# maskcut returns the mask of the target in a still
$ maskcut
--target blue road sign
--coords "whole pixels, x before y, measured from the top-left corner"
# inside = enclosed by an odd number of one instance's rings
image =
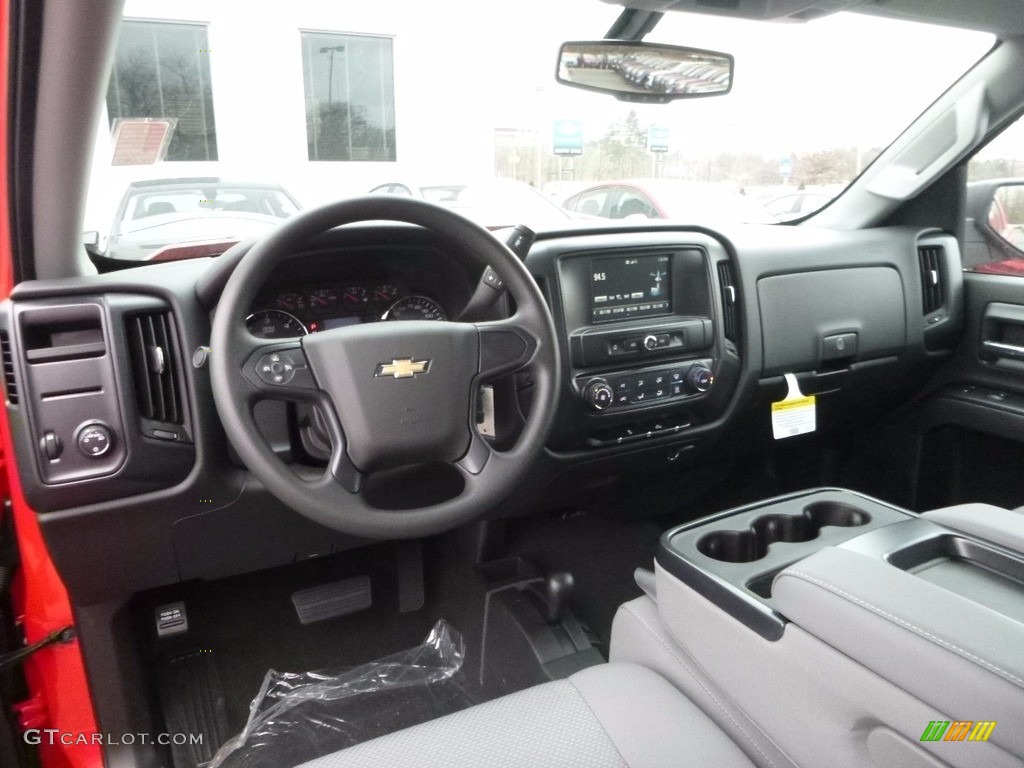
[[[553,127],[553,152],[557,155],[581,155],[583,151],[583,120],[569,119],[554,120]]]
[[[648,148],[650,152],[657,153],[664,153],[669,151],[669,128],[661,126],[650,126],[648,133]]]

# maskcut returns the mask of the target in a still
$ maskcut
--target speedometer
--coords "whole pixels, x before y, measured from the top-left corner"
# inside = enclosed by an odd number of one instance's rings
[[[445,311],[436,301],[424,296],[408,296],[394,303],[382,316],[381,320],[438,320],[443,321],[447,319]]]
[[[307,335],[307,329],[299,319],[289,313],[275,309],[268,309],[253,313],[246,318],[246,324],[249,332],[258,337],[266,339],[285,338],[290,338]]]

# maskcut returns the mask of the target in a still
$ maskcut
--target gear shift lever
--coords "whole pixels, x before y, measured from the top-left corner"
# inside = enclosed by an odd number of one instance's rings
[[[558,571],[548,575],[543,584],[537,584],[531,585],[531,590],[540,600],[545,621],[550,625],[559,624],[571,600],[574,588],[574,581],[571,573]]]

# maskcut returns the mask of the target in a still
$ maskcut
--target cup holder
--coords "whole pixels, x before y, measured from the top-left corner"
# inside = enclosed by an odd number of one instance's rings
[[[822,527],[830,526],[851,527],[863,525],[871,521],[870,514],[844,503],[822,501],[809,504],[799,515],[779,514],[768,514],[754,519],[749,528],[743,531],[723,530],[712,532],[700,538],[696,544],[698,551],[710,558],[726,562],[737,563],[753,562],[766,556],[770,545],[776,542],[802,542],[816,539]]]

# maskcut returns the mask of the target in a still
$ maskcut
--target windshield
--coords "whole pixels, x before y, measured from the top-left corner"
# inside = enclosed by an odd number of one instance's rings
[[[765,23],[668,12],[646,40],[726,52],[736,59],[732,90],[726,95],[656,105],[630,104],[556,83],[557,48],[565,40],[601,39],[622,9],[596,0],[522,1],[504,16],[485,5],[458,0],[412,5],[398,14],[385,5],[297,2],[263,7],[258,15],[243,0],[216,0],[189,8],[159,0],[128,0],[105,101],[102,128],[93,163],[86,229],[98,232],[96,250],[109,256],[145,260],[156,248],[199,240],[229,240],[259,232],[239,219],[273,226],[299,208],[369,192],[413,195],[448,206],[491,228],[520,223],[536,228],[593,223],[606,218],[665,219],[689,223],[744,221],[783,222],[808,216],[839,194],[911,121],[993,44],[991,35],[843,13],[802,24]],[[198,177],[245,178],[249,187],[216,189],[200,185],[162,192],[131,185]],[[139,233],[146,247],[116,248]]]

